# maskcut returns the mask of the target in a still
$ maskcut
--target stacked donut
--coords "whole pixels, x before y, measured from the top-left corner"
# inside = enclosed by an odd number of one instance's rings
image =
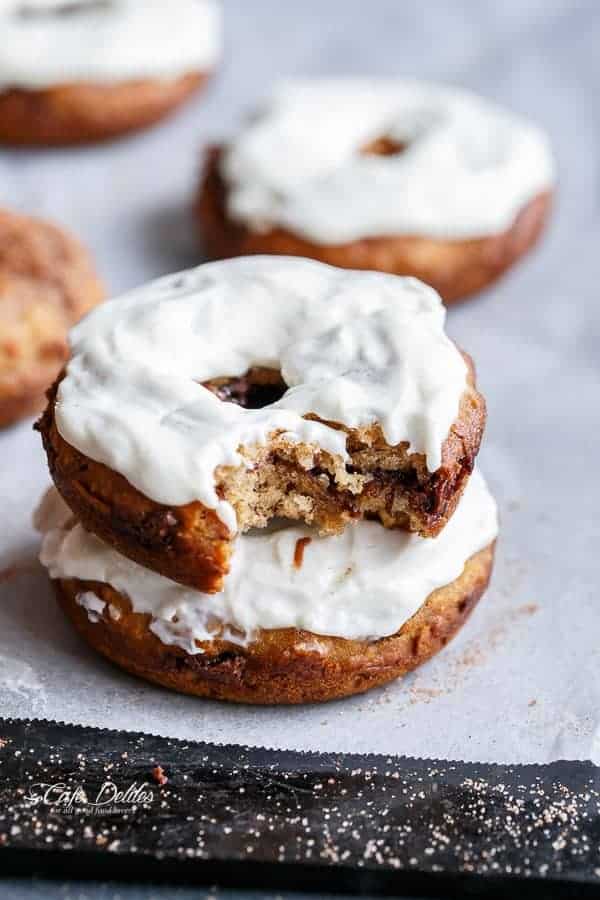
[[[497,527],[496,508],[480,474],[473,469],[485,425],[485,403],[477,390],[472,363],[444,333],[444,310],[437,292],[414,279],[373,272],[348,271],[300,258],[256,256],[209,264],[160,280],[99,307],[71,331],[71,360],[49,394],[49,404],[39,424],[55,486],[40,508],[37,522],[45,534],[41,558],[55,582],[61,605],[85,638],[104,655],[141,677],[193,694],[254,703],[289,703],[328,699],[360,692],[403,674],[438,651],[460,626],[485,589],[490,575]]]

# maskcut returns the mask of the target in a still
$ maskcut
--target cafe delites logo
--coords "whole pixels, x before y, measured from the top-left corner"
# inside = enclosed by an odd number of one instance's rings
[[[148,782],[133,782],[125,786],[120,786],[111,780],[105,780],[98,789],[91,790],[86,788],[83,783],[51,782],[38,782],[29,786],[24,799],[33,805],[41,804],[55,808],[63,814],[81,813],[118,814],[129,811],[133,808],[152,803],[154,799],[154,792]]]

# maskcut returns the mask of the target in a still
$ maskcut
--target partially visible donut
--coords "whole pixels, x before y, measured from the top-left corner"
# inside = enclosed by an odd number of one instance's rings
[[[206,82],[209,75],[197,73],[163,82],[152,80],[133,81],[116,85],[91,85],[76,83],[40,90],[9,89],[0,92],[0,141],[8,144],[28,146],[38,145],[53,146],[101,141],[151,126],[173,111]]]
[[[37,411],[42,407],[44,393],[68,358],[67,332],[72,325],[103,298],[103,288],[95,272],[90,256],[80,243],[65,232],[50,223],[0,210],[0,428]]]
[[[195,206],[204,251],[212,260],[256,253],[274,253],[307,257],[341,267],[377,270],[416,277],[434,287],[449,304],[489,286],[535,244],[549,217],[554,181],[554,165],[546,139],[534,126],[467,92],[421,83],[340,79],[287,83],[277,89],[266,107],[229,143],[208,151]]]
[[[151,125],[179,106],[206,82],[220,55],[220,7],[215,0],[179,0],[176,10],[166,3],[140,0],[49,0],[45,2],[13,0],[0,8],[0,27],[3,37],[0,49],[0,141],[15,145],[58,145],[103,140]]]
[[[103,306],[72,333],[73,359],[49,395],[49,404],[39,424],[54,483],[84,526],[129,558],[168,577],[203,591],[220,591],[227,571],[235,532],[265,526],[274,516],[314,523],[322,534],[339,533],[350,521],[365,517],[430,536],[438,535],[453,514],[473,467],[485,425],[485,402],[476,388],[473,366],[444,334],[444,311],[436,292],[413,280],[375,273],[346,272],[307,260],[253,257],[208,265],[161,280]]]

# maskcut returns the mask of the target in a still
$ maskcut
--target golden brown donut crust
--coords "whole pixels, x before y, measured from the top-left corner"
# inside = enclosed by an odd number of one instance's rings
[[[222,640],[200,643],[206,653],[193,655],[178,647],[164,644],[148,629],[150,618],[147,614],[133,613],[128,600],[105,583],[64,580],[54,582],[58,598],[65,613],[88,643],[111,661],[137,676],[183,693],[223,700],[255,704],[292,704],[330,700],[364,692],[401,676],[423,663],[444,647],[462,625],[486,589],[492,572],[494,549],[493,544],[468,559],[461,575],[452,583],[431,593],[421,608],[396,634],[373,642],[326,637],[295,629],[282,629],[260,632],[256,641],[245,648]],[[85,610],[75,600],[84,591],[91,591],[107,604],[98,622],[91,622]]]
[[[42,408],[44,393],[62,367],[68,355],[67,332],[71,325],[103,298],[104,291],[86,249],[69,234],[50,223],[0,210],[0,428]]]
[[[39,90],[30,90],[13,88],[0,92],[0,142],[13,145],[32,146],[57,146],[101,141],[150,126],[169,114],[207,82],[210,73],[194,72],[175,79],[146,79],[107,85],[100,84],[72,83]]]
[[[217,493],[235,503],[234,496],[240,498],[236,508],[241,529],[258,522],[243,518],[253,504],[246,500],[245,490],[255,504],[262,504],[278,478],[281,483],[277,501],[269,508],[269,515],[298,519],[321,526],[321,533],[338,533],[349,521],[366,515],[378,517],[387,527],[400,526],[432,537],[439,533],[454,512],[472,470],[484,430],[486,416],[485,401],[476,389],[473,365],[468,357],[468,387],[462,398],[458,416],[442,448],[442,465],[435,473],[428,473],[424,455],[409,453],[406,443],[389,448],[378,426],[347,430],[350,460],[370,476],[359,494],[321,484],[328,454],[317,455],[315,468],[304,468],[293,454],[302,453],[302,445],[289,445],[275,438],[252,455],[252,467],[224,468],[216,471]],[[233,536],[216,514],[197,500],[182,506],[166,506],[143,495],[120,474],[86,456],[64,440],[57,428],[54,411],[59,379],[48,393],[49,403],[37,426],[40,430],[54,484],[84,527],[124,555],[141,565],[175,581],[206,592],[220,591],[228,570]],[[312,517],[302,504],[308,498],[318,512]],[[267,523],[258,519],[259,527]]]
[[[445,240],[414,236],[384,236],[364,239],[337,245],[317,244],[283,228],[273,228],[264,232],[256,232],[230,219],[226,206],[227,187],[220,172],[220,161],[224,147],[218,146],[209,149],[194,208],[203,249],[209,259],[220,259],[253,254],[276,254],[307,257],[342,268],[380,271],[400,275],[414,276],[435,288],[447,305],[457,302],[489,286],[533,247],[543,231],[551,209],[552,192],[541,193],[524,206],[509,229],[501,234],[477,239]]]

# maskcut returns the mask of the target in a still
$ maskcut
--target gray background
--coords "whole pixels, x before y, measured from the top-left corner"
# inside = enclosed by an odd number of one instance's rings
[[[600,3],[568,0],[428,0],[305,0],[301,3],[226,1],[227,56],[209,92],[155,131],[104,147],[62,152],[0,153],[0,202],[5,206],[63,221],[91,246],[111,293],[199,261],[188,209],[204,142],[226,135],[280,75],[366,73],[435,78],[471,87],[538,121],[550,133],[558,159],[560,183],[554,219],[542,247],[491,292],[449,313],[449,332],[474,356],[489,409],[489,426],[480,462],[500,502],[503,530],[493,588],[460,637],[439,658],[403,682],[351,701],[294,711],[242,710],[176,697],[125,677],[87,652],[54,611],[45,579],[34,561],[37,541],[29,526],[30,510],[47,479],[38,439],[27,422],[0,435],[0,569],[12,569],[0,589],[0,707],[4,714],[54,715],[73,720],[220,740],[479,759],[542,761],[559,757],[600,759],[600,649],[597,605],[598,471],[600,221],[599,161],[600,125]],[[7,896],[88,896],[82,887],[28,885],[2,884]],[[95,897],[117,896],[106,886]]]

